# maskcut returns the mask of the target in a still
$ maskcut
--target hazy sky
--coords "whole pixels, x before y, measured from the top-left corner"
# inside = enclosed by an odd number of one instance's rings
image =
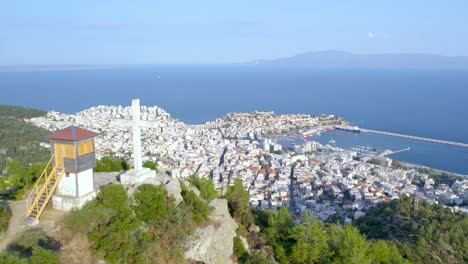
[[[64,1],[60,0],[0,0],[0,65],[17,64],[75,64],[212,63],[238,62],[289,56],[302,52],[334,49],[362,53],[399,52],[419,52],[449,55],[468,55],[468,0],[334,0],[312,1],[237,0],[233,1],[215,0],[211,1],[199,0],[182,1],[130,0],[125,1],[89,0]]]

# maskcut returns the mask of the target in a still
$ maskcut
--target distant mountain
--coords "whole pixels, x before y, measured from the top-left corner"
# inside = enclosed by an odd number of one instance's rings
[[[262,60],[253,62],[257,64],[301,65],[320,67],[352,67],[375,68],[461,68],[468,69],[468,56],[446,56],[418,53],[394,53],[372,54],[355,54],[347,52],[330,50],[332,51],[307,52],[290,57],[268,60]]]

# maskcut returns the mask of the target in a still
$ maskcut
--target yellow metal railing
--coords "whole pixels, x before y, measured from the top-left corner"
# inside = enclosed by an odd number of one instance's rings
[[[36,182],[36,183],[27,198],[27,216],[31,216],[31,215],[35,210],[37,215],[33,216],[38,219],[41,215],[54,192],[57,187],[60,180],[64,173],[63,159],[60,164],[56,164],[49,173],[47,170],[55,157],[53,155],[50,161],[49,161],[41,175]],[[45,193],[45,199],[41,203],[40,199]],[[43,186],[40,186],[39,183],[44,180]],[[49,186],[52,180],[54,180],[54,184],[51,186]],[[31,199],[33,200],[30,206]]]

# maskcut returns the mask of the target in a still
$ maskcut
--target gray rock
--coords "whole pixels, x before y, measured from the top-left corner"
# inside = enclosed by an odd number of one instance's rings
[[[259,233],[260,231],[260,229],[257,225],[253,224],[249,227],[248,231],[251,233]]]
[[[197,229],[187,246],[188,249],[185,254],[186,260],[201,261],[205,263],[217,263],[215,264],[233,263],[232,257],[233,253],[233,239],[236,235],[236,230],[238,226],[234,219],[230,216],[226,199],[215,199],[208,204],[215,208],[210,215],[211,224],[205,227]]]
[[[179,205],[183,200],[183,198],[181,194],[181,187],[179,182],[178,179],[172,178],[171,179],[165,186],[167,191],[169,195],[173,197],[175,200],[176,205]]]

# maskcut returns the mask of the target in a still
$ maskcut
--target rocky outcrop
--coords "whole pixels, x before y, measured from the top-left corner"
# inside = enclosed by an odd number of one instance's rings
[[[163,185],[166,189],[168,193],[168,195],[173,197],[177,206],[178,205],[183,201],[183,198],[181,194],[181,187],[178,179],[169,177],[170,176],[162,175],[157,175],[156,177],[152,177],[144,180],[144,181],[137,183],[131,186],[128,190],[128,194],[129,196],[133,196],[134,192],[142,185],[147,184],[158,185]]]
[[[181,187],[179,182],[178,179],[172,178],[171,179],[165,186],[168,193],[171,196],[175,199],[175,204],[178,205],[183,201],[183,198],[181,194]]]
[[[214,208],[210,215],[210,224],[205,227],[197,229],[195,233],[192,237],[187,246],[188,249],[185,255],[185,259],[193,261],[200,261],[207,264],[214,263],[218,264],[230,263],[234,263],[232,258],[233,252],[233,239],[236,235],[236,230],[238,226],[234,219],[230,216],[228,208],[227,200],[223,199],[215,199],[208,204]]]

